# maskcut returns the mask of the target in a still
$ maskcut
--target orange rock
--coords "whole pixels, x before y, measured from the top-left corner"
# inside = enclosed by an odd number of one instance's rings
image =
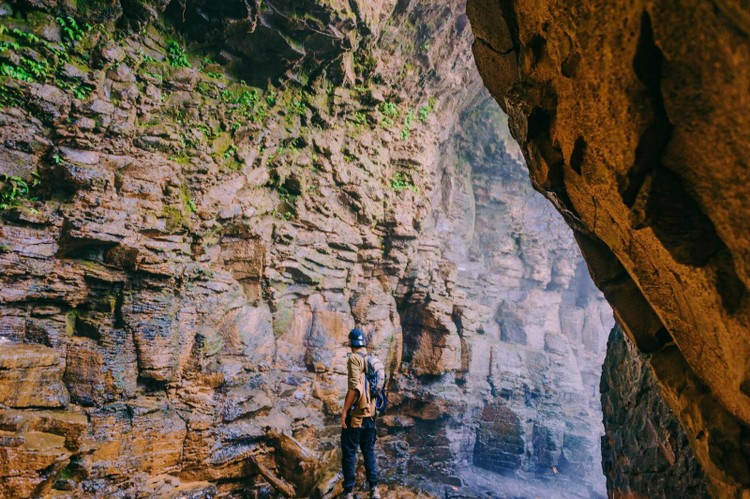
[[[12,408],[37,407],[65,407],[69,401],[69,393],[61,381],[64,365],[61,361],[59,352],[41,345],[23,344],[0,344],[0,403]]]

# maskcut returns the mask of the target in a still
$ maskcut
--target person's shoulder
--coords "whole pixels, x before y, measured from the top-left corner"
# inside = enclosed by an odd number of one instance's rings
[[[365,349],[360,349],[351,353],[349,356],[348,363],[356,365],[364,365],[365,357],[367,353]]]

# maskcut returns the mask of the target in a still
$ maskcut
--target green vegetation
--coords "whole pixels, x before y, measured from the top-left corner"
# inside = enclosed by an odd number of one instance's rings
[[[90,24],[79,25],[75,19],[69,16],[67,17],[57,17],[56,19],[58,24],[59,24],[64,36],[64,42],[70,46],[72,46],[77,42],[83,39],[83,38],[92,28]]]
[[[31,195],[32,190],[40,184],[39,175],[33,171],[32,176],[31,185],[21,178],[17,176],[0,175],[0,183],[2,183],[2,187],[0,187],[0,210],[4,210],[14,206],[19,206],[23,200],[36,200]]]
[[[358,111],[354,113],[354,115],[353,122],[357,125],[366,125],[367,123],[367,119],[365,113]]]
[[[300,115],[298,116],[303,116],[307,113],[308,108],[306,103],[300,100],[295,100],[290,103],[289,110],[292,114]]]
[[[190,213],[197,213],[197,206],[190,194],[187,187],[184,184],[181,189],[181,197],[184,204],[187,209]]]
[[[226,159],[234,158],[238,150],[237,146],[233,143],[232,143],[223,154],[223,158]]]
[[[261,101],[258,89],[249,87],[246,85],[242,85],[237,89],[233,90],[229,88],[225,89],[221,92],[221,100],[227,104],[234,105],[234,113],[238,114],[242,117],[254,123],[261,123],[267,116],[267,106]]]
[[[300,194],[299,192],[293,192],[287,185],[287,179],[281,175],[277,171],[273,171],[269,181],[266,185],[275,190],[288,209],[281,212],[274,210],[272,214],[276,216],[281,215],[284,219],[288,220],[296,216],[296,204]]]
[[[141,57],[141,62],[144,63],[157,63],[157,62],[154,58],[147,54],[141,49],[140,48],[139,53]]]
[[[85,83],[78,78],[70,76],[65,72],[65,66],[69,63],[87,69],[85,54],[76,54],[74,50],[76,43],[83,39],[92,28],[89,24],[80,25],[71,17],[56,17],[63,33],[63,46],[40,39],[37,35],[18,29],[9,29],[4,25],[0,25],[0,75],[24,82],[50,83],[62,89],[71,91],[79,99],[86,98],[94,88],[90,85]],[[3,104],[10,104],[16,101],[11,95],[5,94],[0,97]]]
[[[162,212],[162,217],[166,219],[166,226],[167,230],[172,231],[186,226],[187,223],[183,216],[182,212],[178,209],[174,207],[170,206],[164,206]]]
[[[396,119],[398,118],[399,112],[398,106],[394,103],[390,102],[383,102],[380,106],[380,110],[381,116],[380,123],[383,128],[390,128],[394,124]]]
[[[167,45],[167,57],[169,62],[171,66],[176,67],[184,67],[188,68],[192,66],[191,65],[186,56],[181,46],[174,40],[170,40]]]
[[[434,97],[429,97],[427,105],[420,106],[418,110],[418,119],[420,123],[424,123],[428,117],[434,110],[435,105],[436,101]]]
[[[409,109],[405,118],[404,122],[404,126],[401,131],[400,136],[403,141],[409,138],[412,129],[414,114],[413,110]]]
[[[419,190],[414,183],[412,177],[408,173],[402,172],[396,172],[391,178],[390,183],[392,191],[399,192],[405,190],[409,190],[415,193],[419,193]]]

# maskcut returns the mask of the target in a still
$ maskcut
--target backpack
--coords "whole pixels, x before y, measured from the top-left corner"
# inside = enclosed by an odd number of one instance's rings
[[[365,355],[359,354],[365,361],[365,391],[369,400],[375,400],[375,408],[378,413],[382,413],[386,410],[387,404],[387,397],[385,385],[385,370],[383,362],[374,354],[369,354]]]

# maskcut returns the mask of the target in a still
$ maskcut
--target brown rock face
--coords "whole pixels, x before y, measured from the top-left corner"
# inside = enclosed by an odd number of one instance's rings
[[[750,478],[745,437],[750,420],[749,355],[750,304],[748,300],[750,241],[747,211],[749,170],[745,164],[750,148],[750,104],[747,100],[750,26],[740,1],[715,3],[646,1],[633,3],[547,5],[528,1],[495,2],[472,0],[468,9],[476,39],[473,50],[487,86],[509,115],[511,130],[522,146],[534,185],[556,205],[573,229],[596,282],[605,293],[625,331],[643,352],[656,352],[650,361],[671,409],[676,413],[718,495],[746,494]]]
[[[602,458],[609,494],[613,497],[707,497],[708,493],[708,480],[689,445],[685,432],[663,399],[658,382],[649,365],[646,355],[640,353],[625,337],[621,329],[617,327],[612,330],[609,339],[607,357],[604,364],[601,383],[602,403],[606,433],[602,440]]]
[[[0,404],[13,408],[43,407],[48,408],[66,407],[69,399],[68,391],[62,381],[63,366],[59,353],[52,349],[41,345],[15,345],[1,344],[0,349]]]

